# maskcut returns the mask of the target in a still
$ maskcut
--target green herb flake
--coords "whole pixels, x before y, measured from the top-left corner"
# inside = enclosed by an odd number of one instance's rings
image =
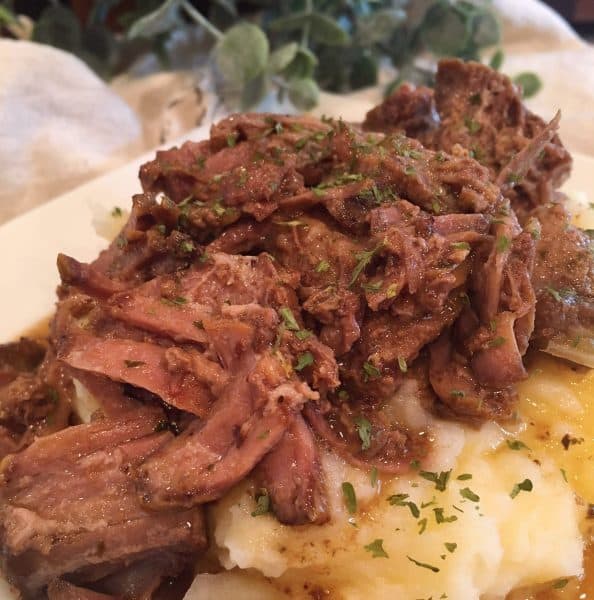
[[[429,570],[435,573],[439,572],[440,570],[439,568],[429,564],[421,562],[407,555],[407,559],[411,562],[415,564],[415,565]]]
[[[399,358],[398,356],[398,364],[399,368],[402,373],[406,373],[408,369],[407,363],[405,359],[405,358],[400,356]]]
[[[313,335],[311,331],[303,329],[303,330],[296,331],[294,334],[298,339],[303,341],[303,340],[307,339]]]
[[[555,289],[549,286],[548,286],[544,289],[558,302],[563,302],[563,299],[560,293]]]
[[[204,325],[202,321],[198,320],[194,321],[193,322],[193,326],[197,329],[202,330],[204,329]]]
[[[378,478],[378,470],[375,466],[371,469],[370,476],[370,485],[375,488],[377,486]]]
[[[445,162],[446,160],[446,156],[444,152],[440,151],[438,151],[435,155],[435,160],[439,162]]]
[[[456,479],[460,481],[463,481],[472,479],[472,474],[466,473],[462,473],[464,474],[459,475]]]
[[[450,394],[453,397],[457,397],[461,398],[465,397],[465,393],[463,391],[459,390],[452,390],[451,389]]]
[[[326,260],[320,260],[320,261],[315,268],[316,273],[323,273],[329,270],[330,266],[330,263]]]
[[[510,247],[511,246],[511,242],[509,238],[505,236],[499,236],[496,241],[496,251],[500,253],[507,251]]]
[[[405,493],[400,493],[398,494],[394,494],[388,497],[387,500],[391,506],[397,506],[408,507],[411,513],[414,518],[419,518],[420,514],[420,510],[416,504],[408,499],[409,495]]]
[[[227,146],[231,148],[235,146],[237,142],[238,135],[236,133],[232,133],[228,135],[227,134],[226,143],[227,141]]]
[[[382,280],[374,282],[366,283],[361,286],[364,290],[372,293],[377,292],[382,288],[383,282]]]
[[[251,516],[255,517],[263,515],[270,511],[270,499],[268,493],[266,489],[262,489],[257,493],[255,498],[256,502],[256,506],[255,510],[251,512]]]
[[[555,589],[561,589],[565,588],[569,581],[570,580],[566,578],[562,578],[557,580],[552,584],[552,588]]]
[[[448,552],[453,553],[457,548],[457,543],[445,542],[444,545]]]
[[[195,246],[193,242],[190,240],[182,240],[179,246],[180,251],[187,254],[191,253],[195,250]]]
[[[473,492],[470,488],[467,487],[460,490],[459,491],[460,495],[464,498],[472,502],[479,502],[480,500],[480,496]]]
[[[509,440],[509,439],[505,441],[507,445],[510,449],[515,451],[524,449],[529,450],[531,449],[523,442],[519,440]]]
[[[398,288],[397,284],[394,284],[394,283],[389,285],[386,291],[386,297],[387,299],[391,299],[395,297],[398,293]]]
[[[510,496],[513,500],[521,491],[530,492],[533,490],[533,482],[529,479],[524,479],[523,481],[514,485],[510,494]]]
[[[371,445],[372,430],[372,426],[369,420],[364,417],[357,417],[354,421],[357,432],[359,437],[361,441],[361,449],[364,451],[369,449]]]
[[[358,261],[353,271],[349,285],[352,286],[356,281],[361,273],[369,264],[374,256],[383,245],[383,241],[373,249],[368,251],[362,251],[355,254],[355,257]]]
[[[298,356],[297,364],[294,367],[295,371],[301,371],[308,366],[312,365],[314,362],[314,358],[312,353],[308,351]]]
[[[262,440],[263,440],[269,437],[270,434],[270,430],[263,430],[257,437],[257,439]]]
[[[355,514],[357,511],[357,503],[356,494],[353,485],[349,482],[342,482],[342,488],[343,496],[346,508],[351,515]]]
[[[145,365],[146,363],[145,361],[135,360],[124,360],[125,366],[128,368],[134,368]]]
[[[451,245],[452,249],[469,251],[470,249],[470,245],[466,242],[459,242],[455,243],[452,243]]]
[[[464,124],[470,134],[473,135],[479,132],[481,128],[481,124],[469,117],[464,118]]]
[[[458,519],[455,515],[447,516],[444,515],[444,509],[440,507],[436,508],[433,508],[435,519],[437,524],[448,523],[456,521]]]
[[[419,529],[418,534],[421,535],[426,529],[428,520],[426,519],[428,518],[424,518],[418,521]]]
[[[123,212],[121,208],[117,206],[116,206],[112,209],[111,214],[111,216],[115,218],[121,217],[123,214]]]
[[[523,72],[513,78],[513,82],[521,87],[523,98],[530,98],[540,91],[542,87],[542,82],[536,74],[532,72]]]
[[[377,367],[370,362],[366,361],[363,365],[363,378],[365,382],[369,381],[371,379],[375,379],[381,376],[381,372]]]
[[[501,336],[499,336],[489,341],[488,346],[492,348],[497,348],[503,346],[506,342],[506,338]]]
[[[435,473],[437,472],[420,471],[419,474],[421,477],[435,484],[435,489],[439,491],[445,491],[448,482],[451,475],[451,469],[445,472]]]
[[[404,171],[405,175],[410,176],[415,175],[416,173],[416,169],[412,166],[409,165],[404,168]]]
[[[213,212],[217,217],[221,217],[225,215],[227,211],[227,210],[222,204],[220,200],[216,200],[212,207],[211,208]]]
[[[286,307],[279,308],[279,313],[281,317],[286,328],[292,331],[299,331],[300,327],[295,318],[290,308]]]
[[[369,544],[364,546],[365,551],[371,552],[372,558],[389,558],[389,556],[383,547],[383,539],[376,539]]]

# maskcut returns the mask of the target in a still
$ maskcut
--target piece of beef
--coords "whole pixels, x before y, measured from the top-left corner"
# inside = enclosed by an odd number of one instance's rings
[[[530,215],[540,223],[540,234],[535,230],[537,236],[536,257],[532,281],[537,300],[534,342],[542,348],[552,339],[559,336],[576,347],[580,346],[582,338],[591,338],[594,325],[594,262],[591,239],[587,233],[571,225],[570,218],[562,203],[537,208]]]
[[[399,131],[409,137],[417,139],[427,146],[426,140],[430,140],[439,123],[439,118],[435,106],[433,90],[424,86],[416,87],[408,83],[403,83],[379,105],[368,111],[362,126],[364,130],[371,131],[393,133]]]
[[[256,469],[255,476],[258,487],[266,489],[270,500],[273,512],[281,523],[296,525],[309,523],[322,524],[328,521],[330,517],[328,510],[324,478],[320,466],[317,444],[308,426],[301,416],[296,415],[278,444],[261,460]]]
[[[52,581],[48,586],[47,591],[47,596],[48,600],[116,600],[115,596],[101,593],[85,588],[77,586],[62,579]]]
[[[317,400],[319,396],[295,377],[288,377],[285,367],[272,352],[260,358],[249,352],[244,352],[233,364],[235,376],[221,393],[205,422],[196,421],[193,425],[151,457],[139,468],[138,479],[140,497],[148,508],[189,507],[219,498],[232,486],[246,476],[256,465],[282,438],[288,425],[307,400]]]
[[[32,372],[41,364],[46,352],[46,346],[38,341],[27,338],[21,338],[19,341],[11,343],[0,345],[0,386],[10,382],[19,374],[25,372]]]
[[[71,427],[55,434],[38,439],[26,449],[6,459],[2,465],[2,484],[0,491],[2,499],[0,536],[5,573],[10,581],[18,586],[27,597],[37,597],[41,589],[53,580],[67,574],[70,581],[81,584],[98,580],[132,562],[156,555],[171,556],[173,561],[184,563],[189,556],[203,548],[206,542],[202,514],[199,509],[155,514],[146,511],[138,502],[129,472],[173,437],[168,432],[154,433],[163,415],[159,409],[135,410],[117,419],[103,419],[90,424]]]

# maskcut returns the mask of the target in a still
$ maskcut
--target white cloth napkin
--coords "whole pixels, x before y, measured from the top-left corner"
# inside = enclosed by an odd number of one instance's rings
[[[0,223],[138,155],[171,137],[190,133],[204,115],[204,99],[188,72],[119,78],[110,87],[73,56],[50,47],[21,41],[0,40],[0,199]],[[571,150],[594,156],[594,48],[579,38],[564,20],[538,0],[493,0],[503,22],[505,60],[502,71],[512,75],[529,70],[537,72],[545,84],[542,91],[529,101],[530,108],[547,119],[560,107],[562,111],[561,136]],[[317,112],[343,116],[348,120],[360,120],[366,110],[381,99],[381,89],[377,87],[339,97],[323,93]],[[205,95],[211,105],[207,115],[212,115],[213,96]],[[268,103],[266,110],[276,109]]]

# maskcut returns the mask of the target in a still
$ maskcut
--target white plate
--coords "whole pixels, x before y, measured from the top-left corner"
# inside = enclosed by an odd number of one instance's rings
[[[61,251],[82,261],[91,261],[107,244],[107,240],[98,234],[92,222],[102,215],[107,217],[115,205],[127,210],[132,195],[141,191],[137,170],[141,164],[153,158],[154,150],[128,164],[57,198],[7,223],[0,227],[0,253],[2,268],[0,283],[0,343],[18,338],[22,333],[49,315],[53,309],[55,298],[55,289],[59,279],[56,267],[56,255]],[[593,202],[594,196],[590,191],[594,182],[594,158],[574,154],[574,169],[571,179],[563,188],[571,196],[574,209],[579,215],[578,221],[581,226],[594,228],[594,211],[589,207],[588,194]],[[183,139],[201,140],[208,135],[209,123],[186,134]],[[0,600],[10,600],[14,597],[5,582],[0,580]]]

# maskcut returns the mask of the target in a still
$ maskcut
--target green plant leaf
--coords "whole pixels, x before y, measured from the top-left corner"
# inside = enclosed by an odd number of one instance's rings
[[[313,79],[307,78],[303,78],[299,79],[294,79],[289,82],[289,99],[298,109],[308,111],[318,104],[319,97],[319,89],[317,84]]]
[[[287,79],[304,78],[311,78],[318,63],[318,58],[312,51],[305,47],[299,46],[292,62],[287,66],[283,72],[283,74]]]
[[[365,52],[354,61],[352,67],[350,79],[350,84],[353,90],[377,84],[378,72],[378,65],[377,60],[374,56],[367,52]]]
[[[40,43],[50,45],[77,54],[79,53],[81,44],[81,28],[78,20],[72,11],[59,4],[54,6],[50,6],[44,10],[36,24],[33,33],[33,40]]]
[[[500,48],[496,50],[496,51],[491,58],[489,62],[489,66],[494,70],[499,71],[503,64],[505,57],[503,50]]]
[[[421,28],[421,39],[430,51],[439,56],[456,56],[464,52],[468,44],[471,33],[469,19],[465,17],[446,2],[439,2],[431,7],[426,15]]]
[[[166,0],[158,9],[145,15],[134,22],[128,31],[127,35],[129,39],[140,37],[151,37],[155,35],[169,31],[182,23],[179,14],[179,9],[183,0]]]
[[[296,57],[300,46],[295,42],[291,42],[280,47],[273,51],[270,55],[268,67],[271,72],[275,73],[279,73],[289,66],[289,65]]]
[[[242,87],[262,73],[265,69],[269,59],[269,42],[261,28],[250,23],[240,23],[227,30],[215,49],[215,59],[217,67],[225,79]]]
[[[314,40],[327,45],[334,46],[344,46],[350,42],[350,36],[335,20],[324,14],[320,13],[313,13],[310,17],[310,35]]]
[[[497,19],[494,14],[485,10],[481,10],[474,16],[473,23],[473,29],[472,40],[476,46],[480,48],[494,45],[499,43],[501,37],[499,21]]]
[[[395,29],[401,25],[406,19],[406,11],[396,8],[389,8],[375,11],[367,16],[361,17],[357,24],[356,41],[362,46],[370,46],[374,44],[387,41],[393,34]]]
[[[270,90],[270,83],[268,78],[265,73],[262,73],[246,83],[241,93],[240,106],[243,111],[254,107],[262,101]]]
[[[513,78],[513,82],[521,87],[523,98],[530,98],[540,91],[542,87],[542,82],[536,74],[531,72],[523,72]]]
[[[288,32],[302,29],[310,20],[312,14],[304,12],[299,12],[294,14],[281,17],[275,19],[268,24],[268,30],[275,32]]]
[[[16,22],[16,17],[7,7],[0,5],[0,26],[7,25]]]

